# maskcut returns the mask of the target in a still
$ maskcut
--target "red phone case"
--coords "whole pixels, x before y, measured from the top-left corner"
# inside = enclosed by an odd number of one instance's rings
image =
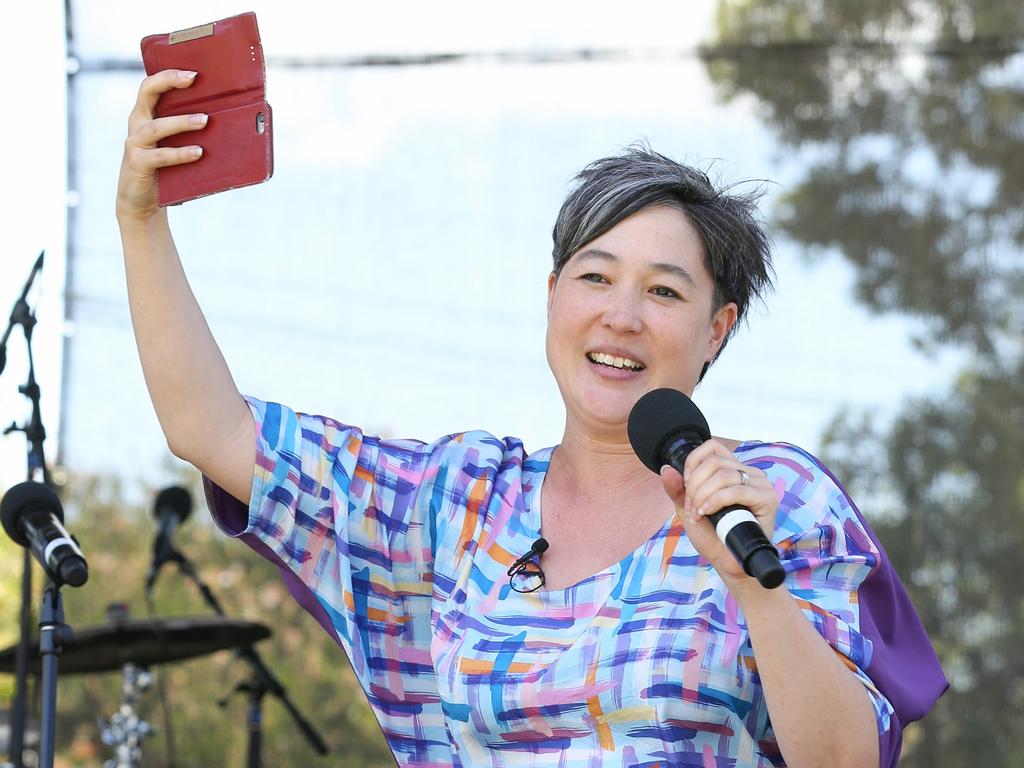
[[[267,181],[273,173],[272,123],[271,110],[265,98],[265,65],[255,14],[250,12],[177,32],[147,36],[141,42],[143,60],[147,75],[166,69],[192,70],[198,73],[191,87],[166,92],[160,98],[155,109],[155,117],[197,113],[209,114],[207,125],[201,130],[177,134],[158,142],[161,147],[203,146],[203,157],[192,163],[158,169],[158,204],[164,207],[218,192]]]

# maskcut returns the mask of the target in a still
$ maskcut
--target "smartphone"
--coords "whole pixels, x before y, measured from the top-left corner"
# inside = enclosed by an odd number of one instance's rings
[[[175,147],[198,145],[203,147],[203,157],[192,163],[158,169],[158,203],[162,206],[172,205],[219,192],[263,182],[272,177],[273,155],[271,110],[266,98],[264,59],[255,14],[251,12],[175,32],[147,36],[141,41],[142,57],[148,75],[167,69],[191,70],[198,73],[190,88],[171,90],[161,95],[155,110],[156,117],[201,113],[209,115],[205,128],[175,135],[160,141],[158,146]]]

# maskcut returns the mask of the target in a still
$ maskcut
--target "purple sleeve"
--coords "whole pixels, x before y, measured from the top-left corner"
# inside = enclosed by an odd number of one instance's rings
[[[902,743],[902,729],[911,722],[921,719],[932,707],[949,685],[916,610],[876,535],[842,486],[825,466],[817,462],[819,468],[828,475],[844,495],[880,555],[880,562],[860,586],[858,593],[860,609],[860,632],[872,642],[871,660],[865,671],[894,709],[889,728],[880,735],[880,766],[894,766],[898,764]]]

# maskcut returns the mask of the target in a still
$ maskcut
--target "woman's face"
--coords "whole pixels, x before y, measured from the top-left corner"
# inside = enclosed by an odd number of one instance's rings
[[[736,318],[736,305],[729,303],[712,314],[714,284],[704,264],[703,246],[699,234],[682,211],[659,204],[639,211],[585,246],[568,260],[558,277],[549,277],[547,357],[567,408],[567,424],[597,437],[621,439],[631,409],[640,396],[657,387],[671,387],[691,395],[704,364],[713,358]]]

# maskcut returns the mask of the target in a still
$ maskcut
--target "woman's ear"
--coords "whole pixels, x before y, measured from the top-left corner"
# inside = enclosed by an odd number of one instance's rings
[[[553,271],[549,274],[548,281],[547,313],[550,314],[553,299],[553,295],[558,276],[556,272]]]
[[[735,303],[729,302],[718,309],[713,316],[711,324],[711,332],[708,343],[708,351],[706,359],[709,363],[714,360],[730,331],[736,323],[738,310]]]

